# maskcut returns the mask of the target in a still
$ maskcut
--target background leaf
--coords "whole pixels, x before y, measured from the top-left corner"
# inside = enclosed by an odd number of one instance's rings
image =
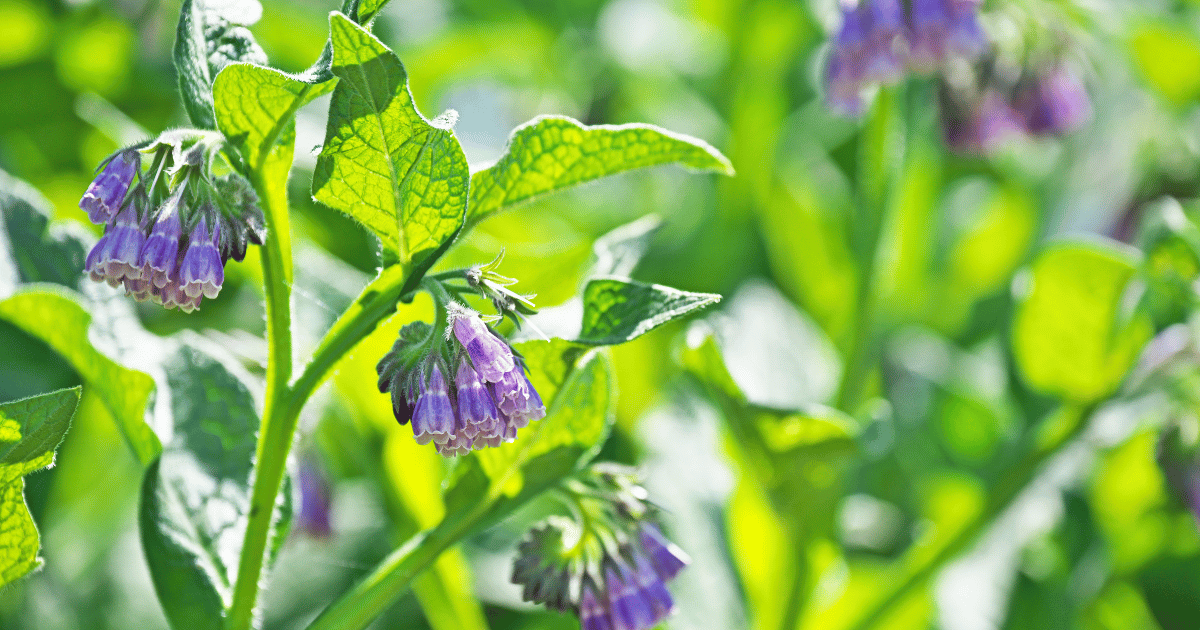
[[[1027,383],[1039,391],[1079,403],[1097,401],[1115,390],[1151,333],[1150,324],[1141,313],[1125,325],[1120,322],[1122,297],[1136,269],[1126,253],[1100,245],[1066,244],[1049,249],[1036,260],[1031,269],[1032,289],[1017,310],[1013,324],[1012,340],[1015,359]]]
[[[162,451],[159,440],[145,420],[148,397],[154,388],[154,381],[144,373],[122,367],[95,349],[87,337],[91,316],[78,301],[64,290],[45,286],[25,289],[0,303],[0,317],[32,336],[42,341],[61,356],[75,369],[86,385],[99,393],[118,424],[121,434],[141,464],[148,465]]]
[[[0,587],[5,585],[35,569],[40,563],[37,557],[39,542],[38,531],[25,504],[23,476],[51,465],[54,459],[54,452],[66,433],[79,400],[81,390],[77,387],[16,401],[0,405]]]
[[[583,323],[578,342],[589,345],[614,345],[630,341],[668,322],[720,301],[720,295],[689,292],[662,286],[615,278],[591,280],[583,291]]]
[[[49,201],[29,185],[0,170],[0,225],[5,233],[0,236],[0,297],[10,295],[20,283],[49,282],[77,288],[83,268],[88,247],[77,229],[70,224],[56,226],[51,230],[49,224],[52,207]]]
[[[259,421],[253,398],[245,384],[227,366],[199,347],[185,343],[166,366],[175,430],[174,438],[148,470],[143,483],[140,516],[142,544],[160,602],[173,628],[223,628],[223,614],[231,596],[249,505],[250,479]],[[290,513],[290,501],[283,508],[282,527],[286,528]],[[290,493],[286,487],[281,496],[286,500]]]
[[[227,65],[234,62],[267,63],[266,56],[249,31],[239,24],[253,24],[261,14],[261,7],[256,0],[239,0],[221,3],[216,10],[207,8],[202,0],[182,0],[174,50],[174,63],[184,106],[193,125],[207,129],[217,129],[217,123],[214,111],[213,79]]]
[[[732,175],[733,169],[729,161],[714,148],[700,140],[652,126],[639,124],[586,126],[568,116],[539,117],[514,130],[505,154],[494,164],[472,175],[468,223],[473,225],[491,213],[524,203],[546,194],[619,173],[652,166],[676,164],[698,171],[709,171]]]
[[[351,216],[378,236],[385,249],[396,255],[408,269],[427,268],[436,253],[461,227],[467,198],[468,170],[465,156],[451,129],[453,117],[428,121],[415,109],[404,68],[398,57],[375,37],[340,13],[329,17],[334,55],[333,72],[340,80],[333,93],[325,143],[316,165],[313,181],[313,196],[319,201]]]

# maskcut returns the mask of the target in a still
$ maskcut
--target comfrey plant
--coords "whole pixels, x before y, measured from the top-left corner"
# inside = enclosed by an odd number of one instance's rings
[[[674,611],[674,601],[666,586],[690,561],[685,553],[665,538],[654,521],[655,508],[646,501],[647,493],[637,482],[632,471],[618,466],[597,464],[563,487],[574,518],[554,517],[532,532],[519,548],[519,555],[512,572],[512,582],[523,586],[524,600],[544,604],[551,609],[576,612],[584,630],[649,630]]]
[[[305,403],[347,356],[392,317],[406,321],[391,351],[376,357],[379,389],[390,394],[394,417],[411,428],[417,442],[457,461],[429,492],[444,492],[445,516],[398,549],[310,624],[316,630],[365,628],[394,603],[442,552],[544,494],[591,483],[586,471],[612,427],[613,377],[605,347],[622,343],[719,300],[719,296],[646,284],[599,269],[584,279],[577,335],[512,343],[503,334],[508,321],[534,330],[532,298],[509,289],[516,281],[497,272],[501,257],[483,266],[430,272],[449,249],[487,217],[545,195],[631,170],[674,163],[695,172],[733,174],[728,159],[702,141],[644,124],[589,127],[567,117],[540,117],[518,128],[497,163],[472,170],[454,133],[454,111],[428,120],[415,107],[404,65],[369,28],[385,2],[351,0],[329,16],[329,41],[310,70],[293,76],[271,68],[249,29],[233,20],[259,14],[252,0],[214,4],[183,0],[174,52],[180,90],[192,128],[178,128],[120,150],[102,162],[79,207],[105,230],[74,274],[122,289],[127,296],[191,313],[207,300],[221,300],[227,261],[260,256],[267,348],[261,382],[197,336],[164,339],[135,328],[128,316],[119,323],[141,348],[158,343],[163,351],[128,356],[159,379],[113,361],[90,345],[88,300],[34,288],[5,301],[0,316],[58,351],[104,402],[144,471],[139,518],[143,551],[166,618],[174,629],[248,630],[261,625],[260,599],[271,564],[293,521],[289,457]],[[297,110],[325,93],[331,95],[326,134],[310,187],[315,201],[349,216],[378,240],[379,272],[322,335],[310,358],[295,356],[292,314],[293,267],[288,195]],[[588,591],[624,628],[644,628],[672,607],[659,582],[678,570],[669,563],[684,556],[647,524],[639,537],[622,537]],[[315,537],[337,536],[327,485],[307,458],[298,471],[299,528]],[[645,251],[647,232],[598,244],[598,258],[632,260],[630,251]],[[79,392],[62,392],[49,415],[62,436]],[[113,317],[122,298],[91,285],[97,319]],[[24,572],[36,565],[37,538],[31,524],[20,543]],[[434,303],[433,323],[415,321],[408,305],[425,292]],[[16,451],[41,457],[15,476],[48,464],[42,442]],[[640,503],[623,517],[643,521],[649,509]],[[638,604],[639,588],[654,591],[654,602]],[[149,404],[156,388],[170,404]]]

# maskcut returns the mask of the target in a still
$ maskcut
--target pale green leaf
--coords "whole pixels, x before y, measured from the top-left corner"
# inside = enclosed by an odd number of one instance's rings
[[[145,422],[147,400],[154,387],[154,381],[146,374],[123,367],[95,349],[89,340],[88,333],[91,317],[68,291],[44,285],[25,289],[0,303],[0,317],[35,338],[39,339],[60,355],[73,367],[85,384],[99,394],[116,421],[122,435],[141,464],[148,465],[161,452],[161,444],[151,428]]]
[[[41,564],[37,556],[39,545],[38,531],[24,502],[24,475],[53,464],[55,450],[65,435],[79,400],[80,389],[75,387],[0,405],[0,587],[27,574]]]
[[[468,224],[472,225],[492,213],[533,200],[543,195],[623,172],[659,165],[676,164],[697,171],[733,175],[733,169],[727,158],[703,141],[644,124],[586,126],[570,117],[539,117],[514,130],[506,152],[494,165],[472,174]]]
[[[720,301],[721,295],[689,292],[668,287],[615,278],[603,278],[588,282],[583,294],[584,310],[582,327],[578,342],[589,345],[614,345],[632,340],[668,322]]]
[[[1130,255],[1113,247],[1096,244],[1062,244],[1047,250],[1033,263],[1029,276],[1032,287],[1018,308],[1013,322],[1012,343],[1016,362],[1027,383],[1036,390],[1078,403],[1098,401],[1115,390],[1134,361],[1139,350],[1152,333],[1150,323],[1141,314],[1122,324],[1121,306],[1126,287],[1136,270]]]
[[[317,200],[356,219],[378,236],[386,251],[392,252],[409,271],[428,267],[461,227],[465,211],[469,178],[466,159],[451,129],[453,116],[427,121],[416,109],[408,87],[406,71],[396,55],[371,34],[340,13],[330,14],[333,49],[333,74],[340,79],[332,97],[326,139],[314,172],[313,195]]]

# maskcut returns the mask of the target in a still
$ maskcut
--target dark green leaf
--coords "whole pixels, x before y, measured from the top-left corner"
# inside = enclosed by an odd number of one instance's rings
[[[1027,383],[1034,389],[1078,403],[1098,401],[1116,389],[1152,331],[1146,318],[1139,314],[1122,324],[1122,301],[1127,285],[1136,271],[1129,253],[1099,244],[1062,244],[1049,249],[1034,262],[1030,274],[1032,286],[1029,293],[1022,301],[1014,318],[1012,340],[1015,359]]]
[[[38,531],[25,504],[23,476],[52,464],[55,450],[66,434],[80,397],[80,389],[76,387],[16,401],[0,405],[0,587],[25,575],[41,564],[37,556],[39,545]]]
[[[88,247],[85,243],[85,239],[73,225],[49,227],[52,205],[43,196],[27,184],[0,170],[0,227],[4,228],[0,236],[0,297],[14,292],[17,284],[35,282],[50,282],[74,288],[81,278]]]
[[[213,80],[226,65],[236,62],[266,64],[267,58],[248,30],[240,25],[253,23],[262,12],[257,0],[242,0],[233,3],[225,2],[217,9],[206,8],[203,0],[183,0],[176,32],[174,63],[183,104],[193,125],[207,129],[217,129],[217,121],[214,113]]]
[[[97,392],[116,421],[122,435],[141,464],[148,465],[161,451],[160,441],[145,421],[146,404],[154,386],[153,380],[144,373],[122,367],[95,349],[88,337],[91,316],[69,293],[46,286],[25,289],[0,303],[0,317],[32,336],[42,341],[61,356],[74,368],[86,385]]]
[[[453,116],[427,121],[416,109],[408,88],[406,71],[396,55],[371,34],[341,14],[333,13],[330,19],[334,56],[332,71],[340,79],[332,98],[325,143],[317,162],[313,182],[313,195],[318,201],[346,213],[371,230],[408,271],[426,268],[462,225],[467,198],[468,170],[465,156],[452,131]]]
[[[645,124],[588,126],[568,117],[540,117],[518,128],[511,135],[506,153],[493,165],[472,175],[468,224],[473,225],[491,213],[531,201],[543,195],[623,172],[659,165],[676,164],[697,171],[733,175],[733,169],[727,158],[703,141]]]
[[[720,295],[688,292],[668,287],[615,278],[591,280],[585,288],[583,296],[584,306],[583,323],[578,342],[589,345],[615,345],[632,340],[663,324],[720,301]]]
[[[165,367],[176,434],[148,471],[143,483],[140,527],[143,547],[159,599],[173,628],[222,628],[224,610],[229,604],[249,507],[250,482],[259,420],[252,395],[234,370],[197,346],[183,345]],[[286,486],[276,528],[286,528],[291,515]],[[271,547],[277,549],[282,529],[277,529]]]

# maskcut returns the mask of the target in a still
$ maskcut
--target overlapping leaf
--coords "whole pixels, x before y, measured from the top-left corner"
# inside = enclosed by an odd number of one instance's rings
[[[0,405],[0,587],[25,575],[41,564],[37,556],[39,545],[38,531],[25,504],[23,476],[53,464],[55,450],[69,428],[71,419],[79,400],[80,390],[76,387],[16,401]]]
[[[632,340],[670,321],[720,301],[721,295],[689,292],[660,285],[647,284],[619,278],[603,278],[590,281],[583,292],[584,309],[582,329],[578,341],[588,345],[613,345]]]
[[[256,0],[239,0],[235,2],[222,2],[219,7],[207,8],[203,0],[184,0],[181,7],[174,50],[174,62],[183,103],[189,117],[194,125],[208,129],[217,129],[217,123],[214,111],[213,80],[226,65],[237,62],[267,64],[266,55],[243,24],[253,24],[261,15],[261,7]]]
[[[733,169],[727,158],[703,141],[645,124],[586,126],[570,117],[541,117],[514,130],[507,151],[495,164],[472,175],[468,223],[472,225],[492,213],[533,200],[543,195],[623,172],[659,165],[677,164],[693,170],[733,175]]]
[[[333,49],[332,73],[340,79],[333,93],[325,142],[313,178],[313,195],[318,201],[350,215],[378,236],[386,251],[392,253],[408,269],[426,268],[462,225],[467,200],[468,170],[465,156],[451,129],[453,116],[427,121],[415,108],[403,64],[383,43],[342,14],[333,13],[330,20]]]

